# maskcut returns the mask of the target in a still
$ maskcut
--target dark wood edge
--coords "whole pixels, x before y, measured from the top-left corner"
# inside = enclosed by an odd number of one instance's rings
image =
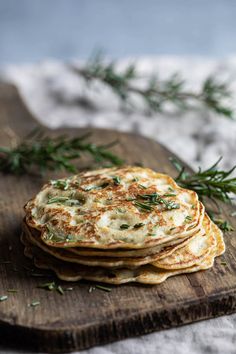
[[[133,337],[153,332],[200,321],[206,319],[218,317],[222,315],[228,315],[236,311],[236,288],[232,291],[224,294],[211,296],[207,297],[207,302],[204,302],[206,297],[199,298],[199,302],[191,301],[177,309],[170,307],[165,310],[139,313],[139,315],[127,316],[126,320],[116,318],[115,322],[108,319],[103,323],[96,323],[88,328],[82,330],[79,328],[75,329],[71,328],[56,330],[49,330],[45,328],[39,329],[0,322],[0,344],[9,346],[10,342],[12,348],[20,349],[21,347],[28,350],[45,351],[52,353],[61,353],[67,351],[83,350],[93,346],[105,344],[130,337]],[[90,332],[90,342],[87,341],[88,336],[83,331]]]

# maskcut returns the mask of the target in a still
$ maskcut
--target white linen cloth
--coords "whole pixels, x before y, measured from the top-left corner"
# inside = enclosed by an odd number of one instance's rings
[[[27,106],[39,121],[51,128],[63,126],[84,126],[88,125],[107,128],[113,128],[124,131],[134,131],[157,140],[173,151],[193,167],[208,167],[220,156],[224,157],[220,165],[224,168],[231,168],[236,162],[236,122],[217,115],[204,109],[184,113],[155,114],[151,117],[146,117],[141,113],[136,111],[129,114],[121,110],[116,96],[108,89],[97,83],[90,89],[86,88],[83,81],[70,71],[65,64],[53,61],[46,61],[38,64],[5,67],[1,70],[0,78],[16,84]],[[193,354],[208,353],[236,353],[236,315],[222,317],[148,335],[125,340],[84,351],[83,354],[156,354],[189,353]],[[234,101],[236,101],[236,56],[219,61],[211,59],[187,57],[166,57],[142,58],[135,60],[142,78],[153,72],[158,72],[161,79],[165,78],[176,72],[180,72],[187,81],[187,87],[197,91],[203,79],[210,74],[217,74],[217,76],[231,81],[231,87],[235,96]],[[80,97],[90,97],[95,104],[88,108],[78,104]],[[118,62],[120,69],[134,60],[129,59]],[[0,353],[6,353],[6,349],[0,349]],[[142,85],[143,79],[140,79]]]

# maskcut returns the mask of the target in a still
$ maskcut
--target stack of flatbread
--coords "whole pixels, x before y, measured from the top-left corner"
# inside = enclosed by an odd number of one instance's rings
[[[23,224],[22,242],[25,246],[25,255],[32,258],[36,266],[40,268],[53,270],[60,279],[68,281],[77,281],[81,279],[116,284],[135,282],[150,284],[159,284],[169,277],[183,273],[189,273],[213,267],[214,258],[222,254],[225,249],[222,233],[219,229],[210,219],[205,212],[205,208],[194,191],[180,188],[171,177],[146,168],[129,166],[121,168],[110,168],[80,173],[69,178],[54,180],[43,186],[40,192],[26,204],[25,209],[26,214]]]

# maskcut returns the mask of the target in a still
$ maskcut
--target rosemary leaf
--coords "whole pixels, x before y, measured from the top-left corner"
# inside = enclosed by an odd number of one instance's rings
[[[56,290],[62,295],[64,295],[64,291],[62,287],[60,285],[58,286],[57,286]]]
[[[51,180],[52,187],[53,185],[54,187],[59,189],[66,190],[69,188],[69,181],[68,179],[64,180],[60,180],[61,179],[57,180]]]
[[[145,225],[145,224],[141,222],[136,224],[133,226],[135,229],[137,229]]]
[[[32,301],[31,304],[28,305],[31,307],[36,307],[40,305],[40,301]]]
[[[145,203],[140,202],[136,201],[134,203],[135,206],[144,211],[152,211],[153,209],[153,207]]]
[[[112,178],[114,182],[115,185],[120,185],[121,181],[119,176],[113,176]]]
[[[112,289],[101,285],[95,285],[95,288],[106,291],[107,292],[111,292]]]
[[[121,226],[120,224],[120,229],[124,230],[122,229],[128,229],[130,226],[127,224],[122,224]]]
[[[89,293],[92,293],[96,288],[92,286],[90,286],[88,290]]]
[[[8,296],[7,295],[3,295],[1,296],[0,297],[0,302],[6,301],[8,298]]]
[[[50,291],[54,290],[56,287],[56,285],[54,281],[52,282],[44,283],[39,285],[38,288],[42,288],[46,289]]]

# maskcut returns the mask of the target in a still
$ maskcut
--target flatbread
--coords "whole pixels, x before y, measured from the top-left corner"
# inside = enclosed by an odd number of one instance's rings
[[[167,251],[172,252],[173,246],[177,246],[182,244],[185,240],[185,238],[180,238],[176,240],[172,240],[163,244],[147,248],[139,249],[112,249],[112,250],[88,248],[78,247],[66,247],[65,249],[79,256],[100,257],[104,257],[124,258],[128,257],[129,258],[138,258],[148,256],[159,253],[163,253]],[[29,229],[28,230],[34,238],[40,238],[40,233],[38,230],[31,227],[26,224],[25,219],[23,222],[23,228]],[[194,236],[193,235],[186,238],[187,239]]]
[[[53,270],[58,278],[67,281],[78,281],[82,279],[113,284],[120,284],[132,282],[137,282],[145,284],[158,284],[170,277],[180,274],[194,272],[212,267],[214,263],[214,258],[222,254],[225,250],[223,234],[205,213],[205,209],[195,192],[181,188],[177,185],[171,177],[158,173],[146,168],[128,166],[121,168],[114,168],[85,172],[63,179],[52,181],[45,185],[37,195],[25,205],[26,213],[21,240],[25,247],[24,252],[26,256],[32,258],[37,268]]]
[[[29,242],[36,246],[40,248],[45,252],[57,258],[66,262],[75,263],[94,267],[98,266],[108,268],[120,268],[124,267],[131,268],[136,268],[142,265],[150,263],[167,256],[173,253],[178,249],[183,247],[193,239],[196,235],[190,237],[185,239],[180,243],[176,245],[164,247],[159,253],[148,256],[132,258],[113,258],[95,257],[81,256],[72,252],[69,248],[64,249],[51,247],[44,243],[41,239],[39,235],[32,233],[32,229],[30,229],[24,222],[23,229]],[[204,229],[198,232],[200,234],[204,232]]]
[[[22,234],[21,239],[25,246],[25,254],[26,256],[34,259],[35,266],[41,269],[49,269],[54,271],[59,279],[66,281],[78,281],[82,279],[98,282],[102,282],[117,285],[132,282],[136,282],[146,284],[158,284],[164,281],[169,277],[180,274],[189,273],[211,268],[214,263],[214,257],[220,252],[222,252],[222,235],[216,230],[218,235],[217,238],[217,244],[214,250],[201,261],[201,264],[187,268],[175,270],[170,270],[160,269],[151,265],[142,266],[135,270],[125,269],[121,269],[109,271],[103,268],[95,267],[89,267],[65,263],[45,253],[37,247],[30,244],[24,234]]]
[[[81,247],[101,249],[133,249],[148,248],[181,238],[185,238],[194,234],[199,230],[204,212],[204,207],[198,201],[197,193],[179,187],[170,176],[158,173],[146,168],[128,166],[123,168],[113,168],[81,173],[70,178],[54,181],[45,185],[39,193],[25,205],[27,225],[40,230],[43,242],[53,247]]]
[[[225,244],[224,240],[223,233],[216,224],[212,222],[212,230],[214,233],[216,240],[217,244],[215,256],[219,256],[223,254],[224,254],[225,250]]]
[[[216,248],[217,242],[215,234],[216,230],[212,228],[212,223],[209,217],[205,214],[203,225],[204,233],[199,233],[194,237],[185,245],[168,256],[154,262],[151,264],[159,268],[167,269],[171,269],[175,270],[190,267],[197,264],[201,264],[201,261],[206,258],[206,257],[212,250]]]

